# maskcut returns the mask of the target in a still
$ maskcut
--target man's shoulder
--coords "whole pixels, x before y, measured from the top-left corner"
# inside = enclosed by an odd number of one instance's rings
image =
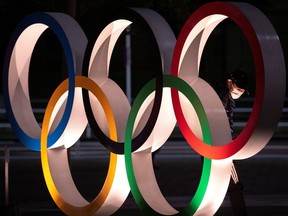
[[[227,87],[228,86],[220,85],[216,85],[218,86],[214,86],[214,89],[220,98],[223,98],[228,97],[229,93],[229,91]]]

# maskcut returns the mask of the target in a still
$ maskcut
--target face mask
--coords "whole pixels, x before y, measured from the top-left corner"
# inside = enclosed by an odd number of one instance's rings
[[[231,89],[230,94],[233,99],[237,99],[240,98],[245,91],[245,89],[242,89],[238,87],[234,84],[232,84],[232,91]]]

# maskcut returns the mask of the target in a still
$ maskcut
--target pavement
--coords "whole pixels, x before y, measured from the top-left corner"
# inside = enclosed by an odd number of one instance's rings
[[[288,150],[287,139],[279,138],[272,138],[266,147],[256,155],[248,159],[235,161],[239,177],[244,187],[244,196],[248,211],[248,215],[255,216],[263,216],[267,215],[278,216],[288,216]],[[12,144],[9,144],[9,191],[5,194],[5,159],[4,150],[2,144],[0,155],[0,215],[8,216],[13,215],[34,216],[60,216],[64,215],[53,202],[46,187],[41,167],[39,152],[34,152],[27,149],[16,141]],[[201,172],[201,161],[199,156],[182,140],[175,139],[167,142],[156,155],[155,160],[155,174],[160,188],[167,201],[175,208],[179,210],[186,206],[188,202],[192,197],[197,185],[197,179]],[[80,142],[70,150],[70,167],[75,183],[82,194],[87,200],[92,200],[100,189],[106,175],[109,159],[109,153],[99,144],[92,142]],[[137,207],[131,194],[130,193],[122,207],[113,215],[118,216],[141,215],[141,211]],[[224,201],[216,214],[218,216],[228,216],[233,215],[231,209],[229,197],[225,197]]]

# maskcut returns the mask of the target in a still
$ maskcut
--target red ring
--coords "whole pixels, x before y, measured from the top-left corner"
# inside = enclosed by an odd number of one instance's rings
[[[256,92],[252,112],[245,127],[236,139],[227,144],[220,146],[210,146],[198,139],[189,127],[182,112],[178,94],[176,91],[172,96],[173,102],[175,107],[179,107],[176,110],[176,115],[180,129],[186,139],[194,150],[203,156],[212,159],[222,159],[230,157],[239,152],[253,136],[255,131],[259,126],[259,122],[263,108],[265,80],[265,75],[263,55],[261,48],[261,41],[259,41],[254,27],[258,20],[255,23],[255,19],[259,19],[264,22],[263,15],[255,14],[256,10],[251,12],[256,16],[251,16],[252,22],[250,22],[246,15],[242,12],[248,12],[250,11],[243,7],[251,7],[249,4],[236,4],[234,5],[229,3],[215,2],[213,3],[209,3],[201,7],[190,16],[179,35],[174,51],[171,69],[171,74],[176,76],[180,75],[178,70],[180,58],[184,44],[189,34],[196,25],[203,19],[208,16],[218,14],[224,15],[235,22],[242,30],[246,37],[250,45],[255,65],[257,83],[256,84]],[[263,32],[259,32],[258,36],[263,34]],[[272,34],[276,34],[273,31]],[[266,43],[270,42],[264,41]],[[257,153],[256,151],[253,155]]]

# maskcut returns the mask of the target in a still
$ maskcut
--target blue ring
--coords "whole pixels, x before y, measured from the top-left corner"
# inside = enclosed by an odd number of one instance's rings
[[[41,13],[33,13],[25,18],[17,27],[9,42],[4,62],[3,79],[3,93],[5,106],[9,121],[10,121],[11,125],[20,141],[29,148],[33,150],[40,151],[40,137],[39,139],[31,137],[24,132],[19,125],[13,113],[9,95],[8,83],[8,79],[9,67],[12,53],[15,45],[20,35],[25,29],[33,24],[39,23],[47,25],[50,29],[54,32],[61,43],[66,59],[68,70],[69,83],[68,90],[68,96],[66,106],[61,120],[58,125],[53,132],[49,135],[47,144],[49,148],[51,146],[59,139],[67,125],[72,110],[75,88],[74,90],[75,82],[75,72],[73,54],[67,35],[61,25],[57,20],[57,16],[53,17],[53,14]]]

